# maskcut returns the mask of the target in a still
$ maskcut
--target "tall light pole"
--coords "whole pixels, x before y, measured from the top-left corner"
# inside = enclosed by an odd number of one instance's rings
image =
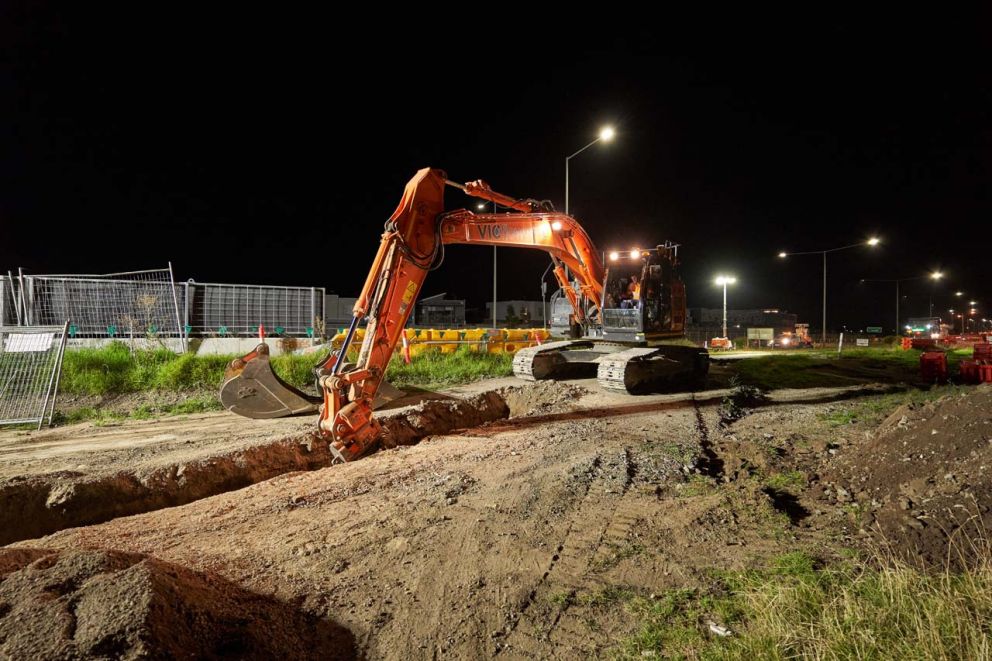
[[[497,329],[497,247],[495,244],[493,247],[493,306],[492,310],[493,316],[493,329]],[[477,209],[484,211],[487,205],[484,201],[477,204]],[[493,214],[496,215],[496,203],[492,201],[493,210]]]
[[[715,280],[715,284],[723,286],[723,305],[722,328],[722,337],[727,340],[728,337],[727,324],[727,285],[736,283],[736,277],[732,276],[718,275]]]
[[[933,282],[930,289],[929,308],[929,318],[932,319],[933,317],[933,290],[936,282],[943,278],[944,274],[939,271],[934,271],[930,276],[934,283]]]
[[[830,253],[867,245],[873,247],[880,243],[880,239],[876,237],[872,237],[866,241],[836,248],[825,250],[808,251],[798,252],[780,252],[777,257],[782,258],[794,256],[816,254],[821,254],[823,262],[823,284],[822,307],[822,321],[821,344],[826,345],[827,291],[827,254]]]
[[[598,135],[595,139],[572,154],[565,159],[565,214],[569,216],[569,166],[570,160],[595,144],[601,141],[607,143],[613,140],[615,136],[615,131],[613,127],[609,126],[605,126],[600,131]]]
[[[569,196],[569,168],[570,160],[592,146],[601,141],[605,143],[611,142],[616,135],[615,130],[612,126],[607,125],[601,128],[596,138],[569,156],[565,158],[565,215],[570,215]],[[569,273],[567,265],[565,268],[566,281],[569,275]]]
[[[903,282],[917,280],[927,278],[934,280],[938,280],[944,275],[938,271],[926,275],[896,279],[862,279],[861,283],[878,282],[890,282],[895,283],[895,330],[896,334],[901,334],[900,329],[900,284]],[[932,294],[931,296],[931,317],[932,315]]]

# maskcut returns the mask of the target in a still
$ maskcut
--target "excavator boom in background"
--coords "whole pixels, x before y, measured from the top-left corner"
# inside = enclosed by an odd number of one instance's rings
[[[408,182],[398,206],[387,221],[373,264],[353,309],[353,316],[342,346],[314,369],[320,393],[318,429],[340,461],[355,459],[374,447],[382,431],[372,412],[388,364],[421,291],[426,274],[442,264],[445,246],[456,243],[539,249],[548,252],[569,313],[555,316],[563,321],[560,327],[571,339],[520,350],[513,359],[514,374],[528,380],[572,377],[595,374],[605,388],[632,393],[666,380],[697,378],[706,374],[709,359],[705,350],[662,342],[684,337],[685,289],[677,274],[677,246],[668,244],[610,254],[607,268],[589,236],[574,218],[555,211],[550,203],[517,199],[495,192],[482,180],[461,184],[449,180],[442,170],[425,167]],[[313,409],[314,399],[278,379],[269,365],[267,348],[261,345],[250,354],[231,363],[220,392],[225,407],[246,417],[276,417]],[[478,214],[465,209],[445,211],[443,194],[448,185],[510,210],[504,213]],[[354,364],[344,363],[359,323],[366,322],[365,336]]]

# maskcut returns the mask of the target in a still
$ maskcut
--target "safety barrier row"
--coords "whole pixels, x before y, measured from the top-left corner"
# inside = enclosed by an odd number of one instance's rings
[[[531,329],[452,329],[448,330],[434,329],[405,329],[404,334],[405,342],[397,345],[397,351],[403,350],[403,344],[409,347],[409,355],[414,356],[429,352],[454,353],[462,346],[466,346],[470,351],[486,353],[515,353],[520,349],[546,343],[550,338],[550,334],[546,328]],[[331,344],[334,349],[339,349],[347,333],[342,329],[332,337]],[[356,330],[352,346],[359,346],[364,339],[365,329],[360,328]]]

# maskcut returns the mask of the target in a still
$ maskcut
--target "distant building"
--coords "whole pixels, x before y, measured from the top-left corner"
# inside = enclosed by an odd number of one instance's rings
[[[774,308],[760,309],[727,310],[728,332],[732,337],[745,334],[747,328],[774,328],[776,334],[786,331],[794,331],[798,318],[796,314]],[[687,321],[690,329],[711,330],[719,335],[722,328],[723,308],[710,309],[706,308],[689,308]]]
[[[420,299],[417,303],[409,325],[427,328],[462,328],[466,326],[465,315],[465,299],[446,299],[447,294],[444,293]]]
[[[515,325],[522,327],[544,327],[544,307],[542,301],[509,300],[496,302],[496,310],[497,324],[503,326],[508,325],[508,313],[511,307],[515,318]],[[492,301],[486,303],[486,316],[483,321],[483,325],[492,323]]]

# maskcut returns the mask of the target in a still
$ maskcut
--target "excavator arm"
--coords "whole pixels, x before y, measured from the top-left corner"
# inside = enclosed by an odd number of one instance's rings
[[[372,415],[372,404],[383,381],[385,371],[429,271],[439,265],[445,245],[457,243],[529,248],[547,251],[555,262],[555,274],[572,304],[577,322],[588,322],[585,308],[567,279],[566,266],[575,275],[582,297],[595,303],[597,315],[602,304],[604,272],[602,262],[590,238],[576,220],[533,200],[518,200],[495,192],[482,180],[463,185],[449,181],[442,170],[427,168],[420,170],[406,186],[399,204],[388,220],[371,269],[353,309],[352,323],[337,357],[346,355],[360,320],[368,321],[356,364],[345,369],[344,361],[333,356],[316,371],[323,396],[318,426],[321,434],[330,441],[332,450],[341,461],[353,460],[368,451],[380,437],[381,428]],[[444,212],[444,191],[449,184],[475,196],[513,210],[507,213],[477,214],[464,209]]]

